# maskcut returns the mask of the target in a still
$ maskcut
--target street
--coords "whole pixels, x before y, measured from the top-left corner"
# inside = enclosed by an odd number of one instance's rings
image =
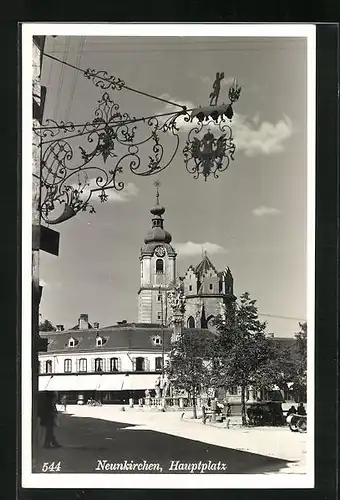
[[[149,429],[144,426],[83,416],[74,416],[66,413],[59,416],[60,425],[56,430],[57,439],[63,448],[57,449],[49,449],[39,448],[38,455],[34,460],[33,472],[43,472],[44,463],[46,469],[48,464],[60,465],[60,472],[67,473],[141,473],[141,467],[154,467],[154,470],[144,469],[146,473],[186,473],[190,472],[185,464],[194,464],[192,472],[199,473],[203,469],[205,473],[222,473],[227,474],[275,472],[287,466],[287,460],[241,451],[168,434]],[[46,470],[46,473],[53,473],[53,466],[51,470]]]

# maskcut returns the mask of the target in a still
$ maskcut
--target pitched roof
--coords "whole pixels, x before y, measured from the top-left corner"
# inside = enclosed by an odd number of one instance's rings
[[[162,345],[154,345],[151,339],[155,336],[162,336],[164,333],[164,349],[170,349],[170,340],[173,333],[173,328],[166,328],[162,329],[160,325],[148,324],[136,324],[115,325],[110,327],[88,330],[71,330],[60,332],[45,332],[40,334],[42,338],[48,338],[48,343],[47,352],[50,353],[96,352],[117,351],[125,350],[130,351],[146,351],[162,352]],[[96,337],[99,336],[103,339],[103,346],[96,346]],[[207,332],[207,330],[193,329],[184,328],[184,334],[189,333],[193,330],[198,331]],[[68,342],[71,337],[76,341],[75,347],[68,347]]]
[[[207,274],[206,273],[207,271],[211,269],[213,269],[216,273],[217,275],[217,271],[215,267],[212,263],[207,255],[207,253],[206,252],[203,258],[199,264],[195,267],[195,273],[199,275]]]

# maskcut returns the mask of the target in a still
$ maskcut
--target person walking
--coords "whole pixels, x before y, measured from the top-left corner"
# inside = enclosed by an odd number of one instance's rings
[[[61,446],[57,441],[54,434],[54,428],[56,424],[56,419],[58,413],[56,407],[56,394],[52,392],[39,393],[38,415],[40,422],[41,426],[45,428],[45,433],[44,448],[60,448]]]
[[[61,399],[61,402],[64,408],[64,411],[66,411],[67,405],[67,396],[65,395],[63,395]]]

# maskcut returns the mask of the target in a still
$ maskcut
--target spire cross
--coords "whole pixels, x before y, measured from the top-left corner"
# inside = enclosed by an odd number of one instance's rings
[[[160,181],[156,180],[154,183],[154,185],[156,188],[156,202],[158,206],[159,204],[159,186],[161,185]]]

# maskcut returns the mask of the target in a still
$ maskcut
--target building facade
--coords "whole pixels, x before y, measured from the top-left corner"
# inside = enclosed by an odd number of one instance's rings
[[[233,275],[228,267],[219,273],[205,252],[199,265],[189,267],[184,276],[177,277],[176,261],[177,253],[171,244],[172,238],[170,233],[164,229],[163,216],[166,209],[159,204],[159,194],[157,189],[156,205],[150,210],[152,215],[151,227],[146,236],[140,252],[140,287],[138,291],[138,323],[130,323],[123,321],[111,326],[101,327],[98,322],[89,323],[88,314],[81,314],[76,325],[65,331],[63,325],[57,325],[57,331],[41,332],[41,337],[47,340],[47,352],[39,353],[39,391],[54,391],[60,395],[66,395],[71,403],[84,402],[91,397],[105,403],[127,403],[130,398],[134,399],[145,398],[146,394],[155,395],[164,381],[164,368],[172,342],[178,334],[178,329],[185,335],[194,329],[203,335],[207,335],[207,330],[214,331],[214,322],[220,304],[231,305],[235,300]],[[171,297],[176,286],[184,296],[185,307],[178,318],[173,313]],[[240,401],[240,387],[228,388],[227,394],[230,401]]]

